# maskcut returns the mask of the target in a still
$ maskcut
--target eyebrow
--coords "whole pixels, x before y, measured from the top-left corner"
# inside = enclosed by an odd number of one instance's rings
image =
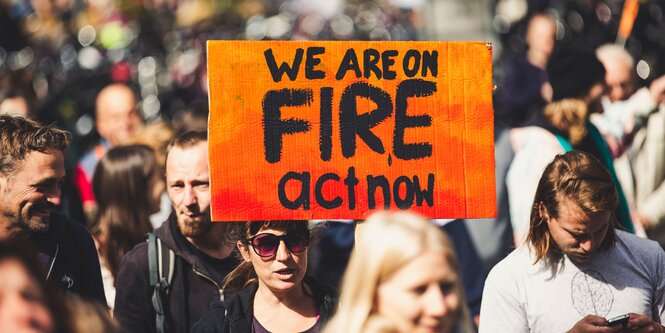
[[[55,183],[57,184],[64,183],[65,177],[63,177],[60,179],[57,178],[59,177],[47,177],[45,178],[39,179],[30,185],[33,185],[31,186],[42,185],[49,185]]]
[[[577,236],[584,236],[588,234],[588,233],[583,231],[579,231],[571,230],[565,227],[563,227],[561,228],[572,235]]]

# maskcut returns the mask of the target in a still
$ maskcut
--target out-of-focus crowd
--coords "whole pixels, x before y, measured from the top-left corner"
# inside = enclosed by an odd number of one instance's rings
[[[0,0],[0,305],[0,331],[18,332],[22,327],[44,332],[397,332],[503,332],[660,330],[665,309],[665,254],[665,86],[665,2],[642,1],[629,37],[617,34],[625,1],[501,0],[492,1],[160,0]],[[477,18],[483,24],[467,26],[493,41],[497,218],[478,220],[427,220],[409,213],[380,213],[363,222],[266,221],[241,223],[211,223],[208,169],[206,41],[216,39],[291,40],[408,40],[453,38],[438,16]],[[607,318],[628,313],[625,323],[610,325]]]

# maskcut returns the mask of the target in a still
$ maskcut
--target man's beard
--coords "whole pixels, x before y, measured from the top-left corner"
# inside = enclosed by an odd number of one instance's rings
[[[43,212],[46,208],[49,212],[49,214],[43,215],[35,214],[34,204],[29,206],[25,206],[12,210],[7,210],[0,208],[0,219],[3,219],[8,222],[4,229],[11,230],[15,230],[15,232],[27,234],[35,232],[44,232],[48,231],[50,225],[50,208],[45,207],[49,205],[41,205],[40,210]]]
[[[179,215],[178,225],[181,232],[183,236],[191,238],[195,238],[205,234],[211,230],[212,226],[212,222],[208,219],[204,218],[190,219],[182,219]]]
[[[48,204],[44,205],[35,204],[23,210],[26,212],[20,212],[19,219],[19,226],[25,230],[31,232],[44,232],[48,231],[50,224],[50,213],[51,209]],[[34,210],[39,210],[43,211],[45,210],[49,211],[49,214],[44,216],[34,214]]]

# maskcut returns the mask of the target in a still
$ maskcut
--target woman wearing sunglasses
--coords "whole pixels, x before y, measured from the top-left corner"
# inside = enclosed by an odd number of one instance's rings
[[[211,311],[192,327],[192,333],[205,332],[262,333],[297,332],[318,333],[336,308],[336,293],[330,288],[324,286],[313,279],[305,276],[307,268],[307,250],[310,238],[310,232],[305,221],[263,221],[237,224],[237,233],[239,237],[237,247],[243,260],[241,264],[227,276],[224,285],[225,291],[238,291],[228,296],[224,301],[216,302]]]

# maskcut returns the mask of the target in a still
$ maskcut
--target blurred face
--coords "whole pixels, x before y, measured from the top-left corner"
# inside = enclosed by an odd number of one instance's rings
[[[12,233],[33,232],[47,231],[49,227],[50,210],[60,205],[61,201],[61,187],[65,178],[64,157],[63,151],[51,150],[46,153],[35,151],[28,153],[23,161],[19,162],[18,169],[12,174],[6,175],[0,174],[0,221],[4,221],[4,228]]]
[[[606,83],[609,88],[608,96],[612,102],[624,100],[628,98],[634,91],[632,76],[632,69],[627,64],[620,60],[613,61],[603,61],[606,71],[606,78],[605,76]]]
[[[96,123],[97,129],[101,137],[108,141],[113,146],[121,144],[130,138],[142,123],[142,120],[136,107],[136,100],[132,91],[125,86],[119,85],[112,85],[101,91],[97,99],[96,105],[97,117]]]
[[[525,38],[530,50],[541,53],[546,56],[549,56],[552,52],[554,46],[556,34],[556,26],[551,20],[541,16],[534,17],[529,27]]]
[[[293,290],[301,284],[307,269],[307,253],[306,248],[301,252],[293,252],[288,249],[284,240],[281,240],[274,255],[266,257],[258,256],[257,251],[262,254],[262,250],[260,246],[255,249],[254,246],[238,242],[238,248],[245,261],[251,262],[257,275],[259,282],[259,288],[266,288],[277,295],[287,293]],[[283,230],[271,229],[262,229],[256,235],[271,234],[277,236],[281,236],[287,233]],[[294,233],[296,231],[288,231]]]
[[[569,199],[564,199],[559,210],[560,213],[558,218],[549,217],[545,211],[543,206],[539,209],[541,216],[547,220],[549,230],[552,238],[557,245],[572,261],[580,263],[588,260],[594,251],[598,249],[604,240],[610,226],[610,219],[611,213],[608,211],[601,212],[590,215],[586,215],[578,205]]]
[[[0,114],[6,114],[25,117],[23,118],[28,118],[29,112],[29,107],[27,101],[22,97],[16,97],[14,98],[10,98],[6,99],[0,103]]]
[[[209,185],[208,152],[207,142],[200,142],[194,146],[185,148],[175,147],[170,150],[166,163],[166,174],[167,192],[177,218],[179,229],[186,238],[195,238],[206,234],[212,227],[210,211],[211,198]]]
[[[0,332],[15,332],[19,333],[36,332],[54,332],[54,324],[50,314],[44,302],[44,296],[42,291],[37,282],[28,273],[24,266],[18,261],[14,259],[6,259],[0,263]]]
[[[607,90],[607,86],[603,83],[597,83],[592,86],[587,95],[585,96],[584,101],[587,103],[588,107],[589,114],[594,113],[601,113],[603,110],[601,101],[601,97],[605,94]]]
[[[385,282],[379,286],[376,303],[376,311],[387,318],[393,319],[398,324],[399,333],[450,332],[454,325],[461,306],[459,292],[457,273],[452,270],[442,252],[427,251],[399,270]]]

